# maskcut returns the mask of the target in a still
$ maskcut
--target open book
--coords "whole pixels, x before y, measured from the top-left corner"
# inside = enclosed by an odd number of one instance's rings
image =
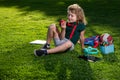
[[[29,43],[31,44],[45,44],[47,42],[44,40],[35,40],[31,42]]]

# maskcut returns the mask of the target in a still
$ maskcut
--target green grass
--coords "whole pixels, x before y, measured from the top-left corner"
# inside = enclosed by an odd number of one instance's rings
[[[120,68],[120,35],[119,31],[120,31],[119,23],[120,15],[120,8],[119,10],[120,1],[118,0],[43,0],[45,1],[37,0],[0,0],[0,80],[119,80]],[[103,56],[100,52],[97,56],[102,58],[102,60],[98,62],[94,63],[87,62],[83,60],[81,60],[77,58],[81,54],[81,49],[78,43],[75,47],[74,51],[61,54],[56,54],[45,56],[39,57],[35,57],[32,50],[40,48],[43,45],[33,45],[29,44],[29,42],[37,39],[46,39],[46,34],[48,26],[52,23],[57,23],[58,25],[58,20],[62,18],[66,20],[66,10],[68,5],[73,4],[73,3],[77,3],[83,7],[85,12],[88,23],[85,36],[87,37],[104,33],[106,32],[111,34],[114,38],[115,52],[114,54],[104,55]],[[52,42],[52,47],[54,47],[53,43]]]

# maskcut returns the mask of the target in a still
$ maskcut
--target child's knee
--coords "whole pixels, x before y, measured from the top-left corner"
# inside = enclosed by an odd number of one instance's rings
[[[54,30],[56,29],[56,25],[55,24],[51,24],[49,27],[49,29]]]
[[[65,46],[66,48],[70,48],[72,45],[72,44],[69,40]]]

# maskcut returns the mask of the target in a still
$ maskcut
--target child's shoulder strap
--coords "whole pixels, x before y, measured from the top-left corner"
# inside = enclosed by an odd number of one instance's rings
[[[69,40],[70,39],[72,38],[77,26],[77,24],[75,25],[74,26],[70,34]]]

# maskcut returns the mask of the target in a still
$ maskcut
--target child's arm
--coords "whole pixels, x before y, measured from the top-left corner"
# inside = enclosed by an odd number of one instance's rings
[[[61,32],[60,39],[64,39],[65,37],[65,29],[62,28]]]
[[[65,37],[66,24],[66,21],[62,21],[64,22],[61,22],[61,32],[60,39],[64,39]]]
[[[80,40],[82,49],[86,48],[85,47],[84,44],[85,36],[84,38],[85,30],[83,30],[80,34]]]

